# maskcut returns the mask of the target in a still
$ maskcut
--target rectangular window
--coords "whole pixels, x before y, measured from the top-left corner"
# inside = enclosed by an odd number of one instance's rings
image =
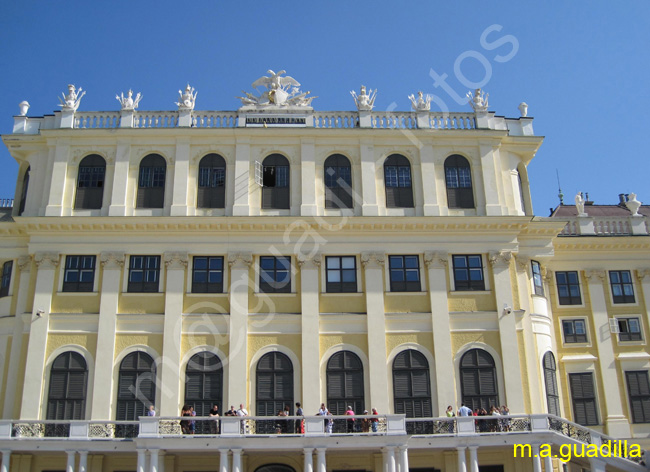
[[[260,259],[260,276],[259,287],[261,292],[266,293],[291,293],[291,257],[280,257],[262,256]]]
[[[596,404],[596,398],[592,373],[571,373],[569,376],[574,418],[572,419],[577,423],[586,426],[599,425]]]
[[[216,257],[194,256],[193,261],[192,286],[192,293],[223,293],[223,266],[224,258],[220,256]]]
[[[619,329],[619,341],[623,342],[628,341],[642,341],[641,328],[639,319],[635,317],[629,318],[617,318],[617,321]]]
[[[130,256],[129,274],[128,283],[128,292],[159,292],[160,261],[160,256]]]
[[[62,292],[92,292],[94,287],[94,279],[96,256],[66,256],[66,259]]]
[[[9,295],[9,290],[11,279],[11,274],[13,265],[13,261],[8,261],[3,264],[2,271],[2,277],[0,287],[0,298],[5,297]]]
[[[564,343],[587,343],[588,341],[586,330],[586,324],[584,320],[580,319],[576,319],[574,320],[563,320],[562,323],[564,338]]]
[[[328,293],[347,292],[357,292],[357,284],[356,257],[352,256],[326,256],[326,290]]]
[[[629,371],[625,373],[627,381],[631,413],[633,423],[650,423],[650,385],[647,371]]]
[[[634,290],[630,271],[610,271],[609,273],[612,293],[613,297],[613,303],[617,304],[620,303],[635,303]]]
[[[539,262],[535,261],[531,261],[532,269],[533,279],[535,294],[540,296],[544,296],[543,281],[541,271],[541,266]]]
[[[556,278],[559,302],[560,305],[578,305],[582,304],[580,289],[578,271],[565,271],[563,272],[556,272]]]
[[[419,266],[419,257],[415,255],[410,255],[406,256],[389,256],[390,286],[392,292],[417,292],[421,291],[420,273]]]
[[[485,290],[484,276],[481,255],[455,255],[452,257],[455,288],[456,291]]]

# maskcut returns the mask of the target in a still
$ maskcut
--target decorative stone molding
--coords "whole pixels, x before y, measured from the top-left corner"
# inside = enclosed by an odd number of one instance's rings
[[[298,263],[301,268],[308,269],[315,269],[320,267],[321,261],[321,254],[309,255],[298,254],[297,259]]]
[[[39,269],[54,269],[58,266],[59,262],[59,253],[53,252],[37,252],[34,257],[34,259]]]
[[[244,252],[239,252],[235,253],[228,253],[228,263],[231,268],[236,269],[246,269],[250,267],[253,261],[252,253]]]
[[[647,269],[637,269],[636,271],[636,275],[639,281],[643,282],[647,276],[650,281],[650,268],[645,268]]]
[[[551,283],[553,279],[553,271],[546,266],[547,265],[541,265],[540,263],[541,273],[541,274],[544,279],[547,283]]]
[[[516,268],[521,271],[527,271],[530,266],[531,260],[530,258],[518,255],[515,258],[516,264]]]
[[[606,271],[602,269],[592,269],[585,271],[585,275],[589,283],[603,283],[606,279]]]
[[[501,251],[497,252],[491,252],[489,255],[489,260],[490,264],[494,267],[509,267],[512,256],[513,255],[511,251]]]
[[[430,269],[446,269],[448,262],[448,254],[444,252],[434,252],[428,251],[424,253],[424,262],[426,266]]]
[[[186,269],[188,262],[188,256],[187,252],[172,252],[170,253],[164,253],[164,261],[167,268],[171,270]]]
[[[365,252],[367,253],[362,253],[361,258],[362,265],[366,268],[380,268],[384,266],[385,260],[385,255],[382,253],[375,253]]]
[[[30,272],[32,263],[32,257],[31,255],[28,255],[24,256],[20,256],[17,260],[17,265],[20,271],[23,272]]]
[[[100,260],[101,264],[104,269],[122,269],[124,264],[125,258],[125,254],[122,252],[105,252],[100,254]]]

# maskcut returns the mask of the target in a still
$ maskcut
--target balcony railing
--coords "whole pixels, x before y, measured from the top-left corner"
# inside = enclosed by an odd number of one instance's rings
[[[17,420],[11,421],[0,420],[0,439],[11,438],[22,439],[132,439],[139,436],[139,421],[118,421],[48,420],[44,421],[34,420]]]
[[[649,235],[647,218],[639,216],[635,217],[628,217],[579,217],[571,219],[560,233],[560,236],[617,236],[640,235]]]

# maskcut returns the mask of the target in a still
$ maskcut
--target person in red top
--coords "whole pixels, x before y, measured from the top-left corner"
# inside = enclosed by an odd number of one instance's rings
[[[347,420],[347,431],[348,433],[352,433],[354,432],[355,418],[351,418]],[[353,411],[351,406],[348,406],[345,415],[352,416],[356,415],[354,411]]]

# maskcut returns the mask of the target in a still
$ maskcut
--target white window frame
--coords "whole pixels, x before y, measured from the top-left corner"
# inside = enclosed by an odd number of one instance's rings
[[[391,293],[407,295],[412,294],[421,294],[427,292],[425,282],[423,268],[423,254],[415,253],[409,253],[407,251],[403,253],[386,253],[385,256],[384,270],[385,282],[385,293]],[[415,292],[401,291],[397,291],[395,292],[391,291],[390,276],[390,256],[417,256],[419,265],[418,269],[420,281],[420,291]]]
[[[589,319],[585,316],[564,316],[564,317],[558,317],[560,334],[562,342],[562,346],[567,348],[576,347],[584,348],[585,347],[592,347],[592,336],[590,330]],[[584,322],[587,339],[587,343],[583,343],[575,342],[577,343],[566,342],[564,332],[563,325],[564,321],[575,321],[580,320]]]
[[[555,303],[557,308],[560,309],[585,308],[585,292],[583,283],[582,278],[581,270],[577,269],[559,269],[553,271],[552,283],[554,284],[555,290]],[[559,272],[577,272],[578,276],[578,283],[580,292],[581,304],[569,305],[564,305],[560,304],[560,299],[556,274]]]
[[[193,296],[217,296],[227,294],[229,293],[229,273],[228,254],[207,254],[202,252],[200,253],[196,253],[188,254],[188,270],[186,278],[186,295]],[[217,293],[196,293],[192,292],[193,267],[194,257],[223,257],[223,292]]]
[[[99,276],[99,270],[101,266],[100,255],[98,254],[78,254],[72,253],[70,254],[63,254],[60,256],[59,267],[59,280],[57,284],[57,295],[72,296],[97,295],[99,288],[98,284]],[[95,265],[93,281],[93,288],[92,292],[64,292],[63,287],[65,272],[66,261],[68,256],[92,256],[95,255]]]
[[[479,294],[484,294],[492,291],[490,277],[488,277],[488,263],[487,254],[482,252],[476,252],[470,253],[462,252],[448,253],[448,264],[447,264],[450,283],[450,291],[454,293]],[[455,279],[453,265],[453,256],[468,256],[470,255],[480,255],[482,259],[483,273],[484,284],[485,290],[456,290]]]
[[[268,296],[291,296],[296,295],[296,277],[298,276],[298,272],[296,265],[297,256],[294,254],[260,254],[254,256],[254,294]],[[285,257],[290,258],[291,291],[288,293],[273,293],[261,292],[259,284],[261,257]]]

